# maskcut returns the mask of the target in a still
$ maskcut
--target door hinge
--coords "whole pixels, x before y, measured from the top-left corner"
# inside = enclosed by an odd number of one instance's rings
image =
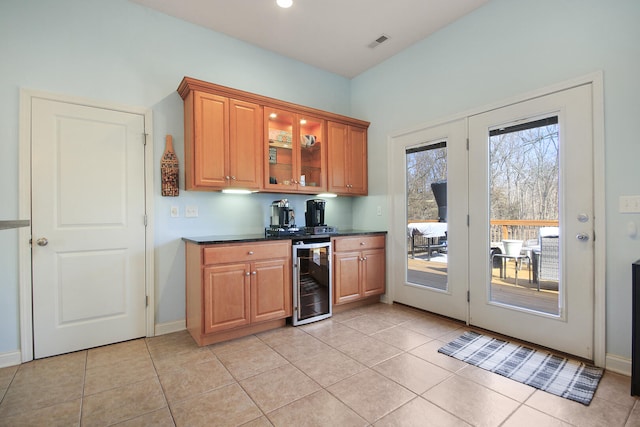
[[[147,294],[145,297],[145,307],[148,307],[149,305],[149,297]]]
[[[467,302],[470,302],[470,291],[467,291]]]
[[[147,144],[147,137],[150,135],[147,133],[143,133],[143,145],[146,146]]]
[[[467,151],[469,151],[470,143],[470,141],[468,137],[466,140],[466,147]]]
[[[470,217],[471,216],[467,215],[467,225],[469,228],[470,224]]]
[[[144,226],[147,227],[148,223],[148,217],[146,213],[144,216]]]

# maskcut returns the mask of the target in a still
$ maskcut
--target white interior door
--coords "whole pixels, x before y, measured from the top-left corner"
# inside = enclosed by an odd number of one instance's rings
[[[391,206],[393,231],[389,236],[391,259],[404,260],[390,265],[392,284],[392,297],[394,301],[460,320],[466,320],[468,307],[466,298],[467,288],[468,256],[467,211],[468,169],[466,143],[466,118],[436,126],[395,138],[390,148],[391,170],[400,171],[390,175]],[[421,235],[414,236],[411,227],[419,214],[417,210],[409,208],[407,182],[411,180],[408,175],[415,165],[410,165],[412,152],[418,151],[425,153],[440,151],[438,156],[446,162],[446,174],[432,174],[430,178],[420,182],[417,196],[430,212],[428,222],[416,223]],[[438,218],[438,212],[430,185],[434,180],[446,180],[446,218]],[[431,234],[437,237],[432,242],[440,245],[433,251],[424,245]],[[443,247],[443,236],[447,245]],[[430,166],[423,173],[429,173]],[[430,194],[422,198],[420,194]],[[415,249],[412,254],[412,241]]]
[[[593,358],[594,329],[593,148],[592,86],[588,84],[469,117],[470,159],[469,173],[471,178],[469,189],[470,217],[470,323],[474,325],[589,359]],[[505,225],[503,234],[497,238],[490,231],[490,223],[501,212],[515,216],[519,210],[524,217],[512,220],[535,220],[541,218],[531,218],[544,203],[539,202],[532,208],[518,208],[515,203],[526,204],[533,196],[524,192],[529,161],[511,161],[534,149],[538,155],[542,173],[552,166],[542,161],[549,158],[552,145],[557,146],[556,157],[556,232],[551,234],[552,248],[541,241],[553,224],[532,222],[535,236],[529,247],[518,252],[518,258],[497,256],[500,268],[491,260],[491,250],[498,248],[503,255],[510,240],[521,240],[526,242],[527,238],[508,235],[517,232],[514,225]],[[502,154],[490,135],[500,135],[511,130],[527,128],[529,124],[555,123],[556,135],[543,134],[536,140],[523,139],[511,145],[509,155]],[[551,197],[554,190],[541,176],[532,183],[543,188],[544,197]],[[500,156],[501,162],[508,161],[512,166],[499,171],[493,156]],[[555,266],[550,276],[546,269],[553,265],[545,257],[552,253],[555,247]],[[538,306],[546,297],[551,297],[551,307]],[[505,196],[507,191],[521,198],[513,201]],[[549,138],[545,150],[539,150],[543,138]],[[509,188],[493,186],[496,182],[508,183]],[[513,281],[516,271],[520,274],[518,284]],[[493,197],[501,199],[499,205]]]
[[[145,174],[144,119],[142,115],[44,99],[33,98],[31,111],[32,187],[32,273],[34,354],[38,358],[140,337],[146,334],[145,243]]]

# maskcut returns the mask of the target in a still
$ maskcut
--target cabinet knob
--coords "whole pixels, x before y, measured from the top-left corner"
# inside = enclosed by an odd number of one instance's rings
[[[364,242],[360,242],[361,247],[362,246],[366,245],[366,243]]]
[[[254,251],[248,251],[248,255],[253,255],[254,253]]]
[[[257,275],[257,271],[254,271],[250,274],[254,275]]]
[[[367,257],[363,257],[363,261],[366,261],[367,259]]]
[[[236,177],[235,176],[231,176],[232,181],[233,180],[236,180]]]
[[[227,180],[230,180],[230,176],[225,176],[226,181]]]
[[[245,275],[246,276],[250,276],[250,272],[246,272]]]

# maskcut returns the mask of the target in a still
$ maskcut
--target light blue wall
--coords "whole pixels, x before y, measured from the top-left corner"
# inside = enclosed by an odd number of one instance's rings
[[[631,354],[630,345],[630,263],[640,257],[640,240],[626,237],[626,225],[631,219],[640,225],[640,216],[616,213],[619,195],[640,194],[640,142],[633,126],[640,115],[640,25],[640,3],[636,0],[496,0],[351,81],[121,0],[3,0],[0,4],[0,147],[0,182],[4,183],[0,219],[15,219],[18,213],[18,100],[21,87],[149,108],[153,110],[155,165],[159,163],[166,133],[174,135],[176,150],[182,162],[182,101],[174,90],[185,75],[370,121],[369,139],[370,197],[353,199],[341,198],[330,204],[330,214],[339,226],[359,225],[386,229],[387,135],[397,131],[603,69],[605,81],[607,256],[607,353],[629,358]],[[184,319],[184,253],[180,236],[220,233],[259,232],[268,221],[266,207],[277,195],[254,195],[244,199],[206,193],[182,192],[179,198],[162,198],[156,185],[155,217],[157,323]],[[19,348],[17,231],[0,231],[0,354]],[[174,206],[198,205],[200,218],[169,218],[169,208]],[[303,196],[291,198],[298,212],[302,212]],[[377,205],[383,206],[383,216],[375,215]]]
[[[369,176],[373,197],[354,202],[354,217],[362,217],[368,226],[384,226],[386,219],[369,215],[381,201],[374,195],[386,193],[387,166],[386,155],[387,136],[392,133],[588,74],[600,70],[604,72],[606,147],[606,239],[607,353],[631,358],[631,263],[640,257],[640,239],[626,236],[627,223],[632,220],[640,227],[640,215],[617,213],[619,195],[640,194],[640,139],[636,128],[640,110],[640,3],[636,0],[492,0],[489,4],[352,80],[352,115],[368,118],[372,124],[369,130],[369,168],[377,173]]]
[[[183,165],[183,103],[176,90],[184,75],[345,115],[350,115],[349,81],[343,78],[150,10],[124,0],[1,0],[0,5],[0,179],[3,191],[0,206],[0,219],[16,219],[18,215],[19,89],[24,88],[152,109],[155,165],[159,165],[166,134],[173,134],[177,153]],[[178,198],[160,197],[159,172],[155,169],[155,229],[156,323],[184,320],[184,249],[180,238],[184,236],[262,232],[268,223],[267,205],[283,195],[253,195],[246,197],[229,197],[218,193],[182,192]],[[19,350],[19,339],[17,230],[4,230],[0,235],[0,354]],[[337,226],[351,227],[351,199],[339,198],[329,204],[327,215]],[[199,218],[183,218],[186,205],[199,206]],[[303,214],[305,196],[290,197],[299,215]],[[170,205],[180,206],[181,218],[170,218]]]

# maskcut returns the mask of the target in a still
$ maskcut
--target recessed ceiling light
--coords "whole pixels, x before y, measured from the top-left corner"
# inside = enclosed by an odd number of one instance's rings
[[[276,0],[277,5],[282,8],[288,8],[292,6],[293,2],[292,0]]]

